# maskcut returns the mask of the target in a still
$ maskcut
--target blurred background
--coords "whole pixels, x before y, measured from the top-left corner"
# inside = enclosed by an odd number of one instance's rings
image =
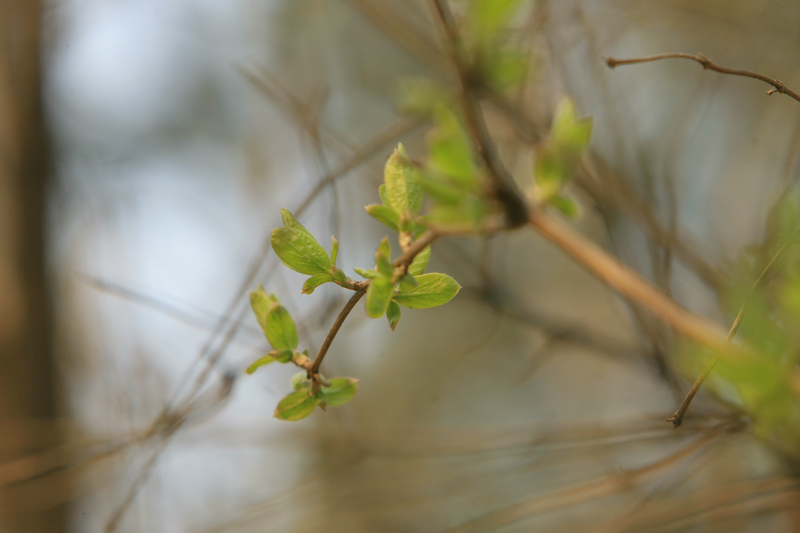
[[[680,430],[666,423],[701,367],[683,360],[672,332],[641,309],[629,306],[551,245],[527,230],[482,239],[452,238],[434,244],[432,269],[450,273],[464,286],[456,300],[436,310],[408,310],[396,331],[355,311],[334,343],[323,371],[362,380],[354,402],[293,424],[271,418],[276,404],[288,391],[293,369],[268,367],[249,377],[243,369],[268,349],[245,297],[259,282],[280,297],[298,322],[302,345],[315,352],[348,295],[327,284],[308,297],[300,294],[303,277],[283,267],[268,247],[269,230],[280,225],[279,207],[288,208],[327,247],[328,234],[340,240],[339,267],[372,267],[375,246],[387,232],[361,208],[377,201],[383,163],[399,141],[413,158],[424,157],[426,124],[397,110],[405,80],[422,77],[447,86],[455,82],[429,2],[422,0],[67,0],[44,2],[5,0],[0,5],[0,530],[9,532],[602,531],[800,531],[796,466],[756,439],[725,404],[701,393]],[[583,208],[576,227],[690,309],[726,326],[732,321],[724,305],[725,266],[747,247],[762,242],[769,209],[798,178],[799,104],[754,80],[721,76],[689,61],[673,60],[609,70],[601,58],[700,51],[722,65],[757,71],[798,88],[800,6],[779,0],[541,1],[521,5],[510,39],[530,56],[530,72],[523,88],[485,100],[484,110],[504,161],[522,187],[529,186],[533,150],[546,135],[555,105],[564,94],[574,97],[580,114],[595,118],[591,153],[571,188]]]

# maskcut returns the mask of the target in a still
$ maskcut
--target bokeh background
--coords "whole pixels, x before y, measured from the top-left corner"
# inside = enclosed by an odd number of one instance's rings
[[[280,225],[279,207],[287,207],[325,244],[330,233],[340,240],[340,267],[368,267],[385,229],[361,209],[377,201],[383,163],[399,141],[413,157],[423,157],[427,125],[397,111],[404,80],[423,77],[446,85],[455,81],[428,3],[422,0],[64,0],[44,2],[7,0],[0,5],[0,390],[0,529],[13,532],[598,531],[800,531],[794,468],[758,440],[719,403],[702,393],[679,431],[662,421],[673,412],[699,369],[683,360],[673,334],[641,309],[629,306],[559,251],[528,230],[484,239],[446,239],[435,244],[432,267],[453,275],[464,288],[452,304],[433,310],[406,311],[397,331],[354,312],[325,361],[325,373],[360,378],[359,394],[350,405],[291,424],[272,419],[273,407],[288,390],[292,369],[270,366],[249,377],[241,372],[268,348],[245,298],[258,282],[279,295],[300,325],[301,343],[316,350],[347,296],[332,286],[301,296],[302,276],[283,268],[268,246],[269,230]],[[575,226],[691,310],[727,325],[731,319],[720,304],[726,263],[763,238],[768,211],[798,177],[799,105],[754,80],[726,77],[679,59],[609,70],[601,58],[700,51],[722,65],[758,71],[798,88],[800,6],[780,0],[540,1],[525,6],[514,20],[512,39],[530,54],[530,75],[524,87],[484,106],[503,159],[523,188],[530,183],[531,158],[562,95],[572,95],[581,114],[595,118],[592,151],[571,190],[583,207]]]

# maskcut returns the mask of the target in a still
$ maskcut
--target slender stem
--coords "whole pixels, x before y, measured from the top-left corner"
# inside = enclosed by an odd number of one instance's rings
[[[696,54],[678,53],[663,54],[630,59],[618,60],[612,57],[605,58],[605,61],[609,68],[614,68],[618,66],[643,63],[657,61],[665,59],[678,58],[694,60],[702,65],[704,69],[715,71],[724,74],[753,78],[764,82],[774,87],[766,93],[769,95],[777,93],[785,94],[800,102],[800,95],[787,87],[780,81],[755,72],[725,67],[719,65],[715,63],[706,56],[700,53]]]
[[[684,417],[691,403],[701,387],[713,370],[718,361],[718,355],[715,355],[694,383],[678,409],[672,417],[666,419],[667,422],[671,422],[674,428],[679,427],[682,423]],[[796,237],[785,242],[772,258],[763,270],[748,292],[727,335],[726,341],[730,342],[737,332],[741,322],[745,308],[752,294],[779,257],[783,255],[790,245],[795,241]]]
[[[362,298],[366,291],[364,290],[357,290],[350,298],[345,306],[339,314],[327,335],[314,359],[310,364],[307,370],[312,377],[318,374],[320,366],[334,339],[347,317],[358,301]]]

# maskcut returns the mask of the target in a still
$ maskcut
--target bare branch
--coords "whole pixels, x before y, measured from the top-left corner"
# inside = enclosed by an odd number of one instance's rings
[[[766,93],[769,95],[779,93],[787,95],[800,102],[800,95],[787,87],[780,81],[761,74],[749,71],[724,67],[717,64],[701,53],[695,55],[684,53],[668,53],[664,54],[643,57],[619,60],[612,57],[605,58],[606,63],[609,68],[613,69],[619,66],[657,61],[667,59],[677,58],[694,60],[702,65],[704,69],[711,70],[724,74],[753,78],[764,82],[774,87]]]

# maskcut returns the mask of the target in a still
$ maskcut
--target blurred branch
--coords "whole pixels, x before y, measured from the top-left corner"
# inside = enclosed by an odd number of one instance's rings
[[[605,61],[609,68],[613,69],[620,66],[643,63],[675,58],[685,59],[689,59],[700,63],[704,69],[715,71],[724,74],[753,78],[764,82],[774,87],[766,93],[771,95],[777,92],[788,96],[800,102],[800,95],[787,87],[780,81],[755,72],[725,67],[718,65],[706,56],[701,53],[695,55],[684,53],[668,53],[664,54],[628,59],[618,60],[612,57],[605,58]]]

